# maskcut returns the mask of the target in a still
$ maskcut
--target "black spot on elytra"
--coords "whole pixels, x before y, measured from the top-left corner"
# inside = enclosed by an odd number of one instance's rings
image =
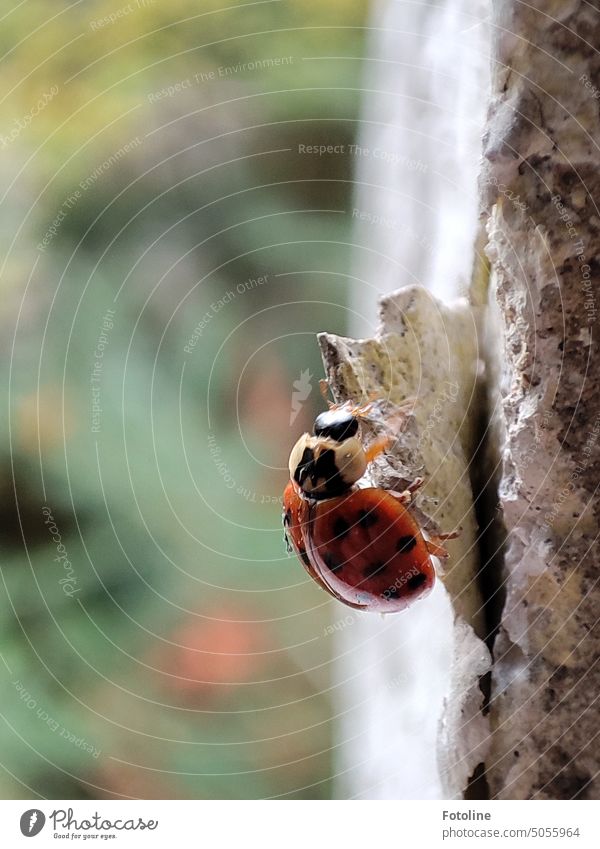
[[[378,521],[377,512],[374,510],[368,510],[363,509],[359,511],[358,518],[358,522],[363,529],[367,529],[375,525]]]
[[[337,517],[333,524],[333,532],[335,537],[339,539],[344,538],[350,530],[350,525],[345,519],[341,517]]]
[[[386,568],[386,564],[382,563],[380,560],[371,564],[365,568],[362,572],[364,579],[371,579],[379,575],[384,572]]]
[[[386,599],[397,599],[399,596],[399,590],[395,587],[391,587],[385,591],[382,595]]]
[[[420,573],[413,576],[407,581],[407,585],[411,590],[415,590],[422,586],[426,582],[427,578],[424,573]]]
[[[335,573],[343,568],[343,564],[330,552],[326,552],[323,559],[325,564],[329,570]]]
[[[411,535],[406,535],[399,538],[396,545],[396,549],[398,553],[402,553],[404,554],[409,552],[416,546],[417,542],[415,537]]]

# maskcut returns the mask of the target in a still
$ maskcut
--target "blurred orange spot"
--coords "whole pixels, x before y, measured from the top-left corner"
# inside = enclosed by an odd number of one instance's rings
[[[159,662],[160,667],[176,678],[169,677],[167,685],[169,689],[175,688],[184,694],[207,693],[224,685],[235,685],[254,680],[260,675],[272,654],[263,654],[270,647],[266,628],[260,623],[241,621],[249,618],[247,609],[220,608],[212,611],[211,619],[196,619],[184,623],[170,635],[170,640],[176,644],[162,653]]]
[[[290,408],[292,387],[291,382],[283,365],[275,359],[270,359],[261,364],[261,369],[251,374],[245,383],[241,405],[242,426],[250,426],[258,436],[270,442],[287,439],[289,430]]]

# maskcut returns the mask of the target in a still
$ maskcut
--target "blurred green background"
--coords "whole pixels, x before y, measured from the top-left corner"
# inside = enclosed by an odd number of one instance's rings
[[[324,329],[343,334],[347,325],[353,161],[347,146],[356,140],[366,9],[364,0],[271,0],[244,4],[163,0],[56,2],[12,2],[0,20],[3,92],[0,116],[2,277],[1,586],[0,793],[3,798],[259,798],[329,798],[334,792],[332,642],[325,631],[348,612],[331,604],[284,549],[279,511],[289,448],[322,405],[317,382],[323,374],[314,333]],[[337,153],[303,153],[301,145],[338,145]]]

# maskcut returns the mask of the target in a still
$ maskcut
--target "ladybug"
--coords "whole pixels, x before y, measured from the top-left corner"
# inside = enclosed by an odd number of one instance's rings
[[[440,542],[457,537],[457,532],[440,535],[434,539],[426,539],[409,507],[413,494],[424,482],[419,477],[402,493],[359,484],[369,464],[390,446],[390,439],[384,436],[365,448],[360,437],[360,418],[366,416],[372,405],[358,407],[348,403],[333,406],[315,419],[313,434],[304,433],[292,449],[289,462],[290,478],[283,495],[283,522],[288,551],[296,553],[310,576],[324,589],[348,606],[358,609],[387,613],[401,611],[430,592],[435,582],[435,570],[431,555],[444,559],[449,555]]]

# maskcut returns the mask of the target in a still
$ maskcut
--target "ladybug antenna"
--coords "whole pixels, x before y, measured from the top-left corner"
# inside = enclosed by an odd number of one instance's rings
[[[330,387],[327,379],[319,379],[319,387],[320,393],[325,401],[329,407],[333,406],[333,402],[329,400],[328,395]]]

